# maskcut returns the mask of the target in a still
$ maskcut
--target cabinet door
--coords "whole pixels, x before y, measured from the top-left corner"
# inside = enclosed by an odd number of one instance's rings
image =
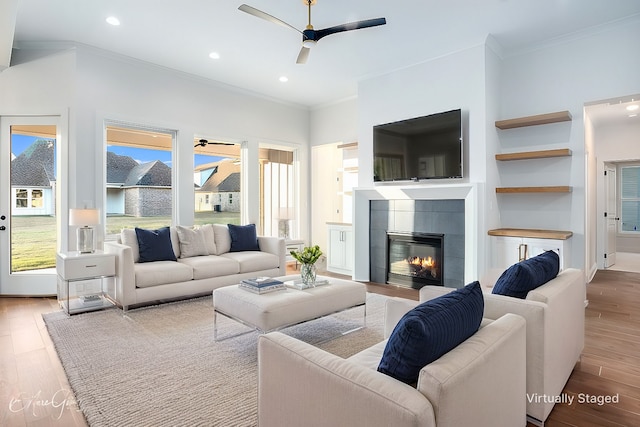
[[[345,256],[346,255],[345,251],[346,247],[343,240],[343,231],[338,228],[329,228],[329,234],[328,238],[329,242],[329,248],[327,256],[327,266],[329,269],[334,268],[343,268]]]
[[[519,262],[519,254],[522,249],[520,245],[522,244],[522,239],[517,237],[510,237],[496,236],[492,238],[492,268],[499,269],[505,269],[518,262]]]
[[[524,242],[522,243],[527,245],[528,251],[528,258],[536,256],[547,251],[552,250],[559,254],[560,262],[560,268],[562,271],[564,263],[563,259],[564,255],[564,242],[560,240],[548,239],[544,239],[526,238],[521,240]]]

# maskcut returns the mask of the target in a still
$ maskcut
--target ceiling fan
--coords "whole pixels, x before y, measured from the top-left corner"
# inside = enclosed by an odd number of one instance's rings
[[[232,143],[228,143],[212,141],[211,142],[206,139],[201,139],[194,145],[194,149],[196,147],[204,147],[207,145],[235,145]]]
[[[316,4],[317,0],[302,0],[308,7],[308,24],[305,29],[301,31],[289,24],[269,14],[245,4],[239,5],[239,10],[270,22],[290,28],[302,34],[302,47],[298,55],[296,63],[301,64],[306,64],[310,50],[321,38],[332,34],[347,31],[377,26],[386,25],[386,18],[380,18],[364,20],[344,24],[318,30],[314,29],[311,23],[311,6]]]

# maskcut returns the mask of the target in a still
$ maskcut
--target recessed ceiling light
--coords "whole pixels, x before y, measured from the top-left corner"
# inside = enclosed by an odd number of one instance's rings
[[[635,113],[633,114],[629,114],[628,117],[630,118],[637,117],[637,114]]]
[[[279,79],[280,82],[284,83],[288,82],[289,79],[287,78],[289,77],[283,76],[282,75]]]
[[[213,59],[218,59],[220,58],[220,54],[216,52],[211,52],[209,55],[210,58]]]
[[[107,24],[108,23],[114,26],[119,26],[120,24],[120,22],[118,18],[114,16],[111,16],[106,19]]]
[[[626,107],[626,110],[630,111],[634,111],[639,109],[640,108],[639,105],[635,104],[636,105],[630,105]]]

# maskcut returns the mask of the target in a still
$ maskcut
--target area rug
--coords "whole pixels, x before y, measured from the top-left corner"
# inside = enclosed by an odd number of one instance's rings
[[[116,308],[71,316],[58,312],[43,314],[44,319],[79,405],[90,426],[257,426],[257,347],[258,333],[254,332],[217,342],[213,342],[213,310],[211,297],[205,297],[133,310],[125,316]],[[357,308],[285,329],[284,333],[313,344],[342,357],[347,357],[383,339],[384,296],[367,294],[367,327],[343,336],[342,332],[361,326],[363,307]],[[244,326],[223,316],[218,316],[219,337],[231,336],[249,330]]]

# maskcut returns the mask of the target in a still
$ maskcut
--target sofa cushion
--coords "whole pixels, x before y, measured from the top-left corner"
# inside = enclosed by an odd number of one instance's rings
[[[491,293],[519,298],[523,299],[527,297],[528,292],[546,283],[556,277],[559,271],[559,257],[557,253],[553,251],[546,251],[546,252],[513,265],[503,272],[496,282]]]
[[[257,251],[246,251],[244,252],[231,252],[221,255],[222,257],[234,260],[239,266],[239,272],[244,273],[277,268],[279,267],[279,257],[273,254]]]
[[[254,251],[258,251],[260,250],[257,238],[257,234],[255,224],[251,224],[240,226],[232,224],[228,224],[228,228],[231,239],[231,245],[230,252]]]
[[[136,286],[138,288],[145,288],[160,285],[170,284],[188,281],[193,279],[193,271],[191,267],[177,262],[167,261],[159,261],[151,263],[139,263],[134,266]]]
[[[185,258],[198,256],[209,255],[206,245],[204,231],[201,229],[194,229],[182,226],[178,226],[176,227],[179,238],[180,252],[180,258]]]
[[[211,255],[207,256],[186,258],[181,258],[178,262],[190,266],[193,271],[193,279],[196,280],[231,275],[239,273],[239,264],[235,261],[222,256]]]
[[[484,307],[484,301],[479,282],[476,281],[464,287],[447,294],[422,303],[404,315],[398,323],[389,338],[377,370],[408,384],[417,382],[420,370],[457,346],[475,333],[481,324]]]
[[[173,250],[170,231],[169,227],[164,227],[157,230],[149,230],[136,227],[135,231],[137,238],[139,250],[139,262],[168,261],[176,261],[176,256]]]
[[[215,240],[215,236],[212,224],[205,224],[200,227],[204,235],[206,247],[209,255],[216,255],[217,250]]]
[[[222,224],[212,224],[212,226],[214,233],[216,245],[216,255],[220,255],[229,252],[231,248],[231,238],[229,230],[227,226]]]

